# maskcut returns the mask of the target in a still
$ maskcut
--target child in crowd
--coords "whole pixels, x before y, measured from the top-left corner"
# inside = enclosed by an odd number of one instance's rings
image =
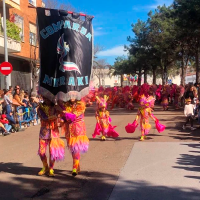
[[[33,120],[34,125],[37,125],[37,109],[39,105],[39,100],[35,97],[31,97],[30,102],[30,103],[32,107],[32,113],[31,111]]]
[[[194,108],[195,107],[192,103],[191,105],[191,99],[189,98],[185,100],[186,102],[186,104],[184,110],[184,114],[186,117],[186,121],[183,126],[184,127],[182,127],[184,131],[186,128],[187,123],[190,121],[191,126],[191,130],[195,130],[195,128],[193,126]]]
[[[28,95],[24,95],[24,100],[23,98],[22,102],[25,103],[25,107],[28,107],[26,108],[30,107],[31,107],[31,106]]]
[[[25,113],[23,117],[24,120],[27,120],[28,123],[27,124],[28,128],[30,125],[30,123],[28,122],[30,118],[30,109],[29,111],[30,107],[32,107],[30,103],[28,95],[24,95],[24,99],[21,101],[25,104],[23,112]]]
[[[7,131],[2,123],[0,121],[0,131],[2,131],[2,134],[3,136],[10,135],[10,132],[7,132]]]

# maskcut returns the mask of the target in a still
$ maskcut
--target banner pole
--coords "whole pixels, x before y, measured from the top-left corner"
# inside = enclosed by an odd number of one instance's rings
[[[79,13],[80,16],[87,16],[87,15],[83,13]],[[72,14],[76,12],[68,11],[67,12],[68,14]],[[29,6],[27,7],[36,9],[38,7],[30,6]],[[51,10],[49,8],[45,8],[47,10]],[[93,18],[94,18],[94,16],[90,16]]]

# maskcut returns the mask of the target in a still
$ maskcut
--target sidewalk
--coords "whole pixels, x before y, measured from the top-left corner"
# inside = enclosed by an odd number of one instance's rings
[[[145,142],[136,142],[126,163],[120,174],[119,178],[110,196],[109,200],[142,200],[200,200],[200,182],[199,184],[200,176],[200,144],[195,142],[158,142],[149,143]]]

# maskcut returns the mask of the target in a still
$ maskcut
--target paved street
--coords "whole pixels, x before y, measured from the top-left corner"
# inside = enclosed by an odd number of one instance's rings
[[[1,154],[0,173],[1,178],[0,183],[0,199],[4,200],[25,199],[54,199],[108,200],[119,200],[123,199],[128,200],[156,200],[161,199],[166,200],[171,199],[182,200],[199,200],[200,192],[199,186],[200,172],[199,144],[200,136],[199,129],[191,132],[189,128],[182,132],[181,127],[184,119],[182,111],[169,111],[163,112],[160,107],[156,108],[154,115],[167,127],[164,133],[160,134],[156,131],[153,124],[152,129],[146,141],[142,142],[138,141],[140,133],[137,131],[133,134],[127,134],[124,128],[127,123],[133,121],[135,117],[136,111],[127,111],[124,109],[116,109],[110,112],[112,120],[112,124],[117,126],[116,130],[120,133],[120,137],[116,139],[109,139],[103,143],[99,138],[92,139],[92,134],[96,123],[94,115],[95,107],[87,108],[85,119],[88,137],[90,138],[90,145],[89,152],[81,157],[81,173],[75,178],[71,176],[72,159],[67,149],[65,161],[61,162],[55,164],[55,172],[56,176],[52,178],[46,176],[42,177],[37,176],[38,171],[42,168],[42,164],[37,154],[39,126],[33,126],[23,131],[4,137],[0,137]]]

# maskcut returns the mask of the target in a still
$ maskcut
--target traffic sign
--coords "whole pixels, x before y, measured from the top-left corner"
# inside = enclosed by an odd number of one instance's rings
[[[5,75],[8,75],[12,72],[13,68],[11,63],[7,62],[3,62],[2,64],[1,62],[0,68],[0,72]]]
[[[169,79],[168,82],[170,85],[172,83],[172,79]]]

